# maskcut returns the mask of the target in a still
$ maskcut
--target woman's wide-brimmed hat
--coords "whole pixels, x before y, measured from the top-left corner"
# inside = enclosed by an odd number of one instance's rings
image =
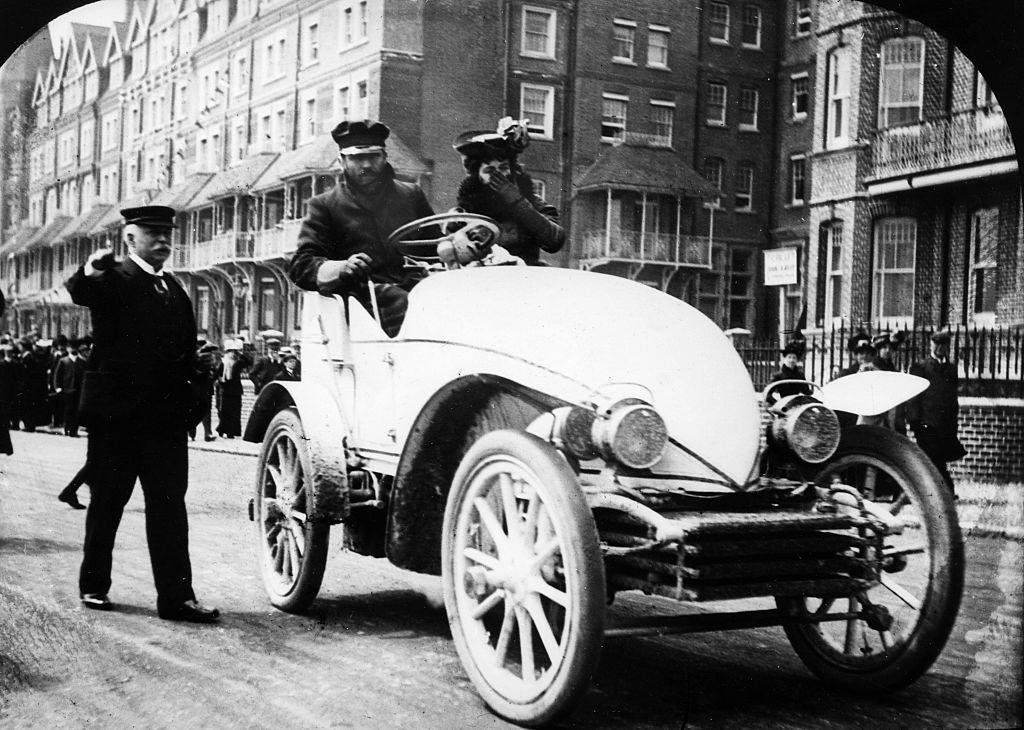
[[[473,130],[461,133],[455,139],[452,145],[454,149],[464,156],[480,158],[494,155],[504,158],[514,157],[529,145],[528,119],[517,120],[511,117],[504,117],[498,122],[496,130]]]

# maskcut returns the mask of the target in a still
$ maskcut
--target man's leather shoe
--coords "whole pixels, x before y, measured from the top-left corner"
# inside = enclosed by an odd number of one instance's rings
[[[79,596],[84,607],[89,609],[107,611],[111,610],[113,606],[106,594],[90,593],[83,593]]]
[[[158,614],[161,619],[176,621],[184,621],[196,623],[213,623],[217,621],[220,615],[218,609],[205,607],[194,600],[190,600],[173,607],[158,609]]]
[[[81,504],[77,497],[77,490],[68,488],[66,488],[60,492],[58,496],[59,501],[64,502],[74,509],[81,510],[86,509],[85,505]]]

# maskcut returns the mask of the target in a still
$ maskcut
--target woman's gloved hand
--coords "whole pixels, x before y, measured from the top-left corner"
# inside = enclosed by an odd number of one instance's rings
[[[488,231],[484,228],[482,236],[480,232],[481,226],[457,231],[448,239],[438,244],[438,257],[447,268],[457,268],[481,259],[485,257],[489,251],[492,242]]]
[[[523,197],[521,192],[508,176],[497,170],[490,170],[488,176],[486,183],[491,190],[505,203],[510,206],[516,204]]]

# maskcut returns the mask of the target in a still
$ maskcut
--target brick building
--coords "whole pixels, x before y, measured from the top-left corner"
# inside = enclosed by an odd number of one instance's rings
[[[560,207],[570,243],[548,262],[617,274],[656,286],[697,306],[721,325],[765,334],[792,327],[805,308],[812,326],[880,320],[886,323],[1021,322],[1020,219],[1014,152],[997,106],[967,60],[931,31],[868,5],[807,0],[703,0],[698,4],[557,0],[126,0],[124,20],[107,27],[75,25],[67,42],[37,61],[30,102],[23,107],[29,130],[22,150],[28,166],[19,216],[6,216],[0,235],[0,271],[10,303],[8,330],[85,333],[88,316],[69,302],[61,284],[90,251],[108,241],[119,247],[119,207],[144,202],[170,204],[182,212],[173,268],[191,291],[201,331],[211,338],[272,328],[294,336],[301,299],[284,274],[309,197],[336,185],[340,171],[329,129],[342,118],[377,117],[392,127],[388,154],[400,177],[421,183],[437,211],[451,206],[464,169],[449,143],[461,130],[490,127],[505,114],[529,118],[533,142],[522,158],[543,196]],[[801,280],[781,290],[762,286],[762,249],[797,248]]]
[[[821,2],[816,13],[815,86],[810,160],[809,245],[806,250],[808,320],[826,328],[841,323],[855,326],[863,322],[889,327],[955,324],[989,326],[1024,322],[1021,297],[1022,271],[1021,201],[1014,147],[999,105],[972,64],[940,35],[916,22],[867,4]]]

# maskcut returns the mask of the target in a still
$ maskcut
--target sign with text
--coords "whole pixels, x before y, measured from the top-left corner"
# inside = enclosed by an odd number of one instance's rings
[[[797,256],[797,248],[784,248],[764,250],[764,286],[776,286],[796,284],[798,275]]]

